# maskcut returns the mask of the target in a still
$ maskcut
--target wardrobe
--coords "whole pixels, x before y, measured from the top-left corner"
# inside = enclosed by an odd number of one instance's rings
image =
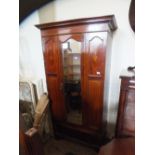
[[[112,35],[114,30],[117,28],[116,20],[114,15],[107,16],[103,16],[99,17],[78,19],[55,22],[36,25],[41,31],[42,44],[43,48],[43,52],[48,93],[50,99],[52,116],[55,135],[58,137],[62,137],[69,138],[83,142],[86,142],[94,146],[99,144],[106,133],[107,115],[107,108],[109,89],[110,74],[111,52]]]

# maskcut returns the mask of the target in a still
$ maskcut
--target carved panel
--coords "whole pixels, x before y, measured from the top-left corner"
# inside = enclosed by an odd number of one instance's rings
[[[57,64],[58,60],[58,55],[56,47],[56,43],[54,39],[55,38],[50,38],[52,39],[49,39],[45,41],[44,42],[44,48],[45,46],[44,53],[45,65],[46,73],[49,74],[57,74],[58,68]]]
[[[63,96],[60,92],[60,84],[57,77],[53,76],[48,76],[47,80],[48,86],[49,95],[50,99],[52,102],[52,111],[53,117],[57,119],[58,120],[64,120],[65,118],[65,113],[64,100]]]
[[[103,75],[104,58],[104,40],[98,36],[95,36],[89,40],[89,45],[88,43],[89,49],[89,58],[88,56],[89,67],[88,74],[91,75],[95,75],[99,76]]]
[[[84,55],[84,76],[85,74],[84,81],[84,87],[83,85],[84,91],[83,95],[84,101],[84,107],[85,113],[88,115],[84,115],[86,124],[93,130],[97,130],[100,129],[102,120],[103,100],[103,91],[104,85],[103,80],[104,82],[105,62],[106,41],[107,33],[105,32],[96,32],[94,33],[87,33],[85,37],[86,39],[85,45],[86,45],[85,49],[86,51]]]
[[[103,107],[102,103],[103,91],[102,81],[100,80],[89,79],[88,84],[88,94],[87,94],[88,96],[87,101],[89,104],[87,106],[88,114],[87,112],[88,117],[86,118],[90,119],[88,121],[89,127],[91,127],[93,129],[97,129],[99,128],[101,124],[102,110],[102,105]]]

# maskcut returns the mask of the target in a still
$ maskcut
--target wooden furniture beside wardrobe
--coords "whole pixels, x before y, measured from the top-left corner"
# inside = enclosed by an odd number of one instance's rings
[[[116,133],[115,137],[111,142],[100,148],[99,155],[134,155],[135,153],[135,79],[134,72],[132,71],[123,71],[123,72],[120,77],[121,79],[121,86],[119,104],[118,113],[116,129]]]
[[[121,77],[121,84],[120,95],[119,104],[118,113],[116,129],[116,137],[121,137],[130,136],[134,137],[135,135],[135,79],[134,72],[132,71],[123,71],[121,74],[120,79]]]
[[[44,139],[43,134],[45,134],[44,130],[42,130],[44,125],[43,122],[44,121],[48,122],[45,119],[45,117],[47,113],[49,101],[47,94],[43,94],[40,98],[36,106],[35,111],[34,117],[33,126],[28,125],[28,123],[25,123],[28,121],[28,117],[27,119],[24,119],[24,114],[28,113],[30,109],[29,109],[25,106],[20,105],[19,118],[19,149],[20,155],[44,155],[43,140]],[[31,103],[26,103],[29,104]]]
[[[70,20],[36,25],[41,31],[43,50],[45,68],[48,91],[49,97],[51,101],[51,110],[53,117],[54,128],[56,136],[65,137],[69,137],[90,143],[92,145],[98,145],[106,128],[106,123],[107,107],[109,87],[111,54],[110,50],[111,46],[112,32],[117,28],[114,15],[107,16]]]
[[[44,155],[44,151],[43,146],[40,135],[39,134],[37,129],[35,128],[34,127],[27,130],[26,129],[25,125],[24,122],[25,124],[23,117],[20,112],[19,117],[19,155]]]

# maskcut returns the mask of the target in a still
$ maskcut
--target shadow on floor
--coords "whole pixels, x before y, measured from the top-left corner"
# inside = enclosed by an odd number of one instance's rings
[[[44,147],[45,153],[45,155],[97,155],[98,153],[94,150],[91,148],[85,146],[81,144],[80,144],[70,141],[62,139],[60,140],[56,140],[53,138],[51,139],[46,143]]]

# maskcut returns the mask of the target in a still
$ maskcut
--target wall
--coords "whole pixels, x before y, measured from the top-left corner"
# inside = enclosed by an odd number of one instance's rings
[[[29,28],[25,28],[30,24],[25,25],[23,22],[22,25],[24,28],[22,32],[22,36],[30,40],[23,40],[23,46],[21,51],[25,53],[24,50],[27,49],[27,53],[25,57],[21,62],[22,67],[20,71],[25,73],[25,69],[33,67],[33,72],[38,76],[44,77],[43,63],[42,61],[41,48],[40,37],[39,32],[35,29],[33,25],[38,23],[38,19],[42,23],[54,21],[64,20],[71,19],[86,17],[101,16],[112,14],[114,14],[117,20],[118,28],[114,33],[113,37],[112,50],[111,72],[110,87],[109,101],[108,112],[108,118],[109,124],[112,124],[112,127],[109,126],[109,132],[112,133],[114,129],[113,126],[116,120],[116,113],[118,104],[119,94],[120,81],[119,76],[122,69],[126,69],[130,65],[134,65],[134,34],[131,29],[129,25],[128,16],[129,6],[131,0],[83,0],[57,0],[52,2],[38,10],[37,18],[36,22],[31,15],[31,23]],[[34,57],[39,62],[31,61],[31,64],[23,63]],[[25,75],[29,75],[29,72],[26,72]],[[23,34],[25,30],[28,33]],[[23,47],[27,45],[29,47]],[[27,21],[24,22],[27,23]],[[31,34],[30,31],[28,31],[31,30]]]
[[[49,3],[44,6],[40,9],[39,10],[38,12],[39,16],[40,23],[42,23],[51,22],[55,20],[55,13],[56,5],[55,7],[56,3],[54,2],[50,3]]]
[[[36,81],[36,80],[41,79],[43,80],[44,86],[44,91],[47,91],[46,84],[44,69],[43,57],[42,52],[41,41],[40,32],[34,25],[38,23],[39,23],[39,19],[38,12],[36,11],[31,15],[20,25],[19,32],[19,74],[20,78],[28,79]]]

